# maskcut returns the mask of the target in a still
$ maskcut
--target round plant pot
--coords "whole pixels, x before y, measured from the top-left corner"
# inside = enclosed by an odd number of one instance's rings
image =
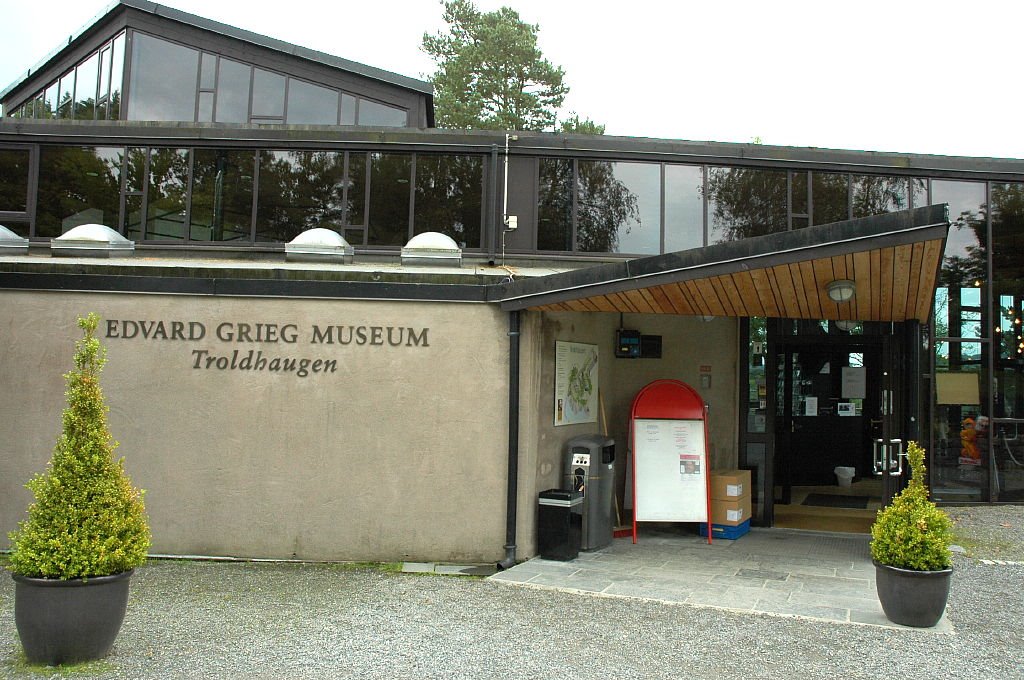
[[[931,627],[937,624],[944,612],[950,587],[951,568],[937,571],[919,571],[899,568],[881,564],[873,560],[876,570],[876,590],[885,615],[890,621],[902,625],[914,627]]]
[[[15,616],[18,633],[28,662],[54,665],[86,661],[104,657],[109,653],[125,616],[131,571],[127,571],[116,575],[67,580],[31,578],[15,574]]]

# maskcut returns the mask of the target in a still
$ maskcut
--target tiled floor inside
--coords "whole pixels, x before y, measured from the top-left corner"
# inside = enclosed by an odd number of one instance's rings
[[[716,539],[708,546],[706,539],[685,532],[677,525],[644,527],[635,546],[631,537],[614,539],[610,546],[591,552],[581,552],[576,560],[565,562],[534,558],[489,577],[493,580],[515,585],[715,607],[742,611],[815,618],[849,624],[861,624],[900,628],[886,619],[877,600],[867,535],[755,528],[737,540]],[[931,631],[941,633],[953,632],[945,616]]]

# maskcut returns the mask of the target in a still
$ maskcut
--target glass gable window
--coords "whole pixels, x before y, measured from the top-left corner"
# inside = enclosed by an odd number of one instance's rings
[[[666,252],[673,252],[700,247],[704,244],[703,211],[703,171],[701,166],[666,165],[664,182],[665,218],[664,239]]]
[[[908,182],[907,178],[897,177],[854,175],[852,179],[852,218],[857,218],[904,210],[909,207]]]
[[[828,224],[849,219],[850,211],[849,191],[850,179],[848,174],[820,173],[814,172],[811,177],[813,209],[812,224]]]
[[[275,119],[283,122],[285,97],[285,77],[276,73],[256,68],[253,76],[252,119],[261,118]]]
[[[652,254],[660,253],[660,166],[651,164],[597,161],[579,161],[577,173],[576,233],[577,247],[580,251],[610,253]]]
[[[708,196],[708,244],[731,241],[783,231],[788,228],[787,183],[787,172],[780,171],[740,168],[710,167],[708,171],[706,191]]]
[[[479,156],[449,156],[416,154],[416,183],[414,221],[414,232],[419,233],[433,231],[447,234],[463,248],[479,248],[481,244],[482,184],[483,162]]]
[[[289,80],[288,95],[287,122],[291,124],[334,125],[338,123],[338,92],[330,89],[293,78]]]
[[[97,96],[99,72],[99,54],[94,54],[79,65],[76,70],[76,81],[74,119],[94,120],[95,116],[95,111]]]
[[[407,125],[407,114],[405,110],[400,109],[366,99],[360,99],[358,107],[358,125],[370,126],[401,127]]]
[[[199,51],[135,31],[131,62],[130,98],[127,118],[131,120],[162,121],[195,121]]]
[[[218,66],[219,74],[218,85],[216,95],[216,109],[215,120],[219,122],[240,123],[249,122],[249,97],[252,69],[248,65],[220,57]]]
[[[40,165],[35,236],[43,237],[57,237],[74,227],[84,224],[102,224],[116,230],[119,225],[121,171],[124,149],[117,147],[44,147],[40,151]]]

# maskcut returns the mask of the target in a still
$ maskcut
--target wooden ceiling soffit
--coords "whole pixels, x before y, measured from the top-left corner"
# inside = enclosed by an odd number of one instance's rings
[[[544,277],[526,279],[496,286],[491,298],[507,310],[526,309],[547,311],[612,312],[741,317],[754,316],[812,319],[847,319],[865,321],[927,321],[949,225],[946,206],[942,204],[714,245],[703,248],[585,268]],[[854,299],[838,304],[828,296],[828,285],[834,280],[851,280],[856,288]]]

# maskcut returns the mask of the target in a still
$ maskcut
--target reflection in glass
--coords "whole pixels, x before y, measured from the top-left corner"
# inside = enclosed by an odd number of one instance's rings
[[[259,158],[259,183],[256,240],[286,242],[308,229],[325,228],[340,232],[343,226],[345,181],[344,176],[344,152],[285,151],[261,151]]]
[[[476,156],[459,156],[418,154],[416,158],[416,190],[414,202],[414,233],[434,231],[446,234],[459,244],[460,248],[481,248],[482,175],[483,171],[482,157]]]
[[[365,99],[359,99],[358,125],[368,126],[403,127],[407,124],[408,117],[405,110],[389,106]]]
[[[74,90],[75,72],[71,70],[60,78],[58,82],[58,118],[68,119],[73,117]]]
[[[253,195],[254,152],[249,150],[205,149],[194,149],[190,217],[190,239],[204,241],[228,241],[251,238]]]
[[[710,244],[769,234],[787,230],[788,215],[787,200],[787,172],[781,171],[740,168],[709,167],[707,181],[709,233],[708,240]]]
[[[43,110],[40,114],[42,118],[55,118],[58,114],[58,103],[59,99],[58,95],[59,89],[58,85],[55,81],[44,93],[44,106]]]
[[[146,240],[186,240],[188,235],[186,229],[187,197],[189,162],[189,149],[151,149],[149,167],[146,228],[145,235]]]
[[[850,211],[849,194],[850,179],[848,174],[822,173],[815,172],[812,176],[813,218],[813,224],[828,224],[848,220]]]
[[[808,172],[791,172],[790,177],[790,188],[791,214],[804,217],[810,214],[808,198],[809,190]]]
[[[254,68],[253,82],[252,117],[278,117],[283,118],[284,114],[285,76],[258,68]]]
[[[84,224],[102,224],[115,230],[119,228],[120,176],[124,149],[115,147],[44,147],[40,148],[40,165],[36,223],[36,236],[47,237],[59,236],[74,227]]]
[[[922,207],[930,204],[928,196],[928,191],[927,180],[923,178],[910,178],[911,207]]]
[[[584,252],[655,254],[660,253],[660,166],[655,164],[597,161],[579,161],[577,171],[577,249]]]
[[[338,92],[333,90],[293,78],[288,83],[288,103],[287,122],[291,124],[314,124],[333,125],[337,124]]]
[[[127,151],[127,159],[125,165],[125,185],[124,234],[131,240],[138,241],[143,239],[143,194],[146,184],[146,164],[148,153],[146,148],[129,147]]]
[[[853,218],[859,218],[907,209],[909,205],[908,194],[908,182],[906,178],[896,177],[855,175],[851,177],[852,191],[852,212]]]
[[[996,306],[994,345],[998,350],[995,359],[998,379],[995,383],[994,412],[995,417],[1024,419],[1024,264],[1020,255],[1024,250],[1024,184],[1012,183],[992,183],[990,196],[992,224],[992,285]],[[998,480],[999,501],[1024,501],[1024,423],[1010,423],[1001,425],[994,443],[995,468],[1003,471]]]
[[[123,84],[125,33],[122,32],[113,42],[111,56],[111,68],[109,98],[107,120],[117,120],[121,118],[120,112],[121,94]]]
[[[0,211],[23,212],[27,210],[28,183],[30,152],[26,149],[0,149]]]
[[[203,53],[201,57],[200,78],[199,88],[203,90],[211,90],[215,88],[216,80],[216,74],[217,56],[209,53]]]
[[[704,183],[702,167],[670,164],[665,166],[665,204],[664,247],[666,252],[674,252],[703,246],[704,240],[702,184]]]
[[[409,239],[409,215],[410,211],[412,154],[374,153],[370,154],[371,164],[368,245],[403,246]]]
[[[78,65],[76,72],[76,88],[74,118],[81,120],[93,120],[95,116],[95,110],[99,72],[99,54],[94,54]]]
[[[219,75],[216,102],[216,112],[215,117],[217,122],[246,123],[249,119],[249,99],[251,68],[247,65],[224,58],[219,58]]]
[[[366,222],[366,208],[367,172],[368,168],[367,161],[368,157],[366,153],[349,153],[347,164],[347,181],[345,215],[345,225],[364,226]],[[365,243],[365,228],[357,241],[350,240],[350,244]]]
[[[985,185],[981,183],[950,181],[934,181],[932,185],[933,200],[937,203],[948,203],[951,225],[949,230],[935,297],[934,337],[975,338],[987,336],[981,329],[982,309],[987,255],[985,245]]]
[[[109,102],[109,95],[111,60],[111,47],[108,45],[100,51],[99,80],[99,87],[96,108],[96,119],[101,120],[107,119],[108,106]]]
[[[573,161],[569,159],[555,158],[540,158],[539,163],[537,246],[538,250],[560,251],[569,251],[573,250],[572,231],[573,177]]]
[[[934,348],[936,396],[934,407],[932,466],[933,492],[937,500],[949,502],[988,500],[988,429],[979,423],[979,416],[987,416],[982,406],[987,403],[989,387],[982,342],[936,342]]]
[[[765,433],[767,422],[767,387],[766,364],[767,332],[767,320],[762,317],[752,317],[749,321],[750,335],[747,356],[748,365],[747,416],[747,433]]]
[[[341,125],[356,125],[356,109],[357,99],[353,96],[342,92],[341,101]]]
[[[195,114],[199,51],[137,32],[135,32],[132,52],[129,108],[127,118],[131,120],[160,121],[194,121]]]

